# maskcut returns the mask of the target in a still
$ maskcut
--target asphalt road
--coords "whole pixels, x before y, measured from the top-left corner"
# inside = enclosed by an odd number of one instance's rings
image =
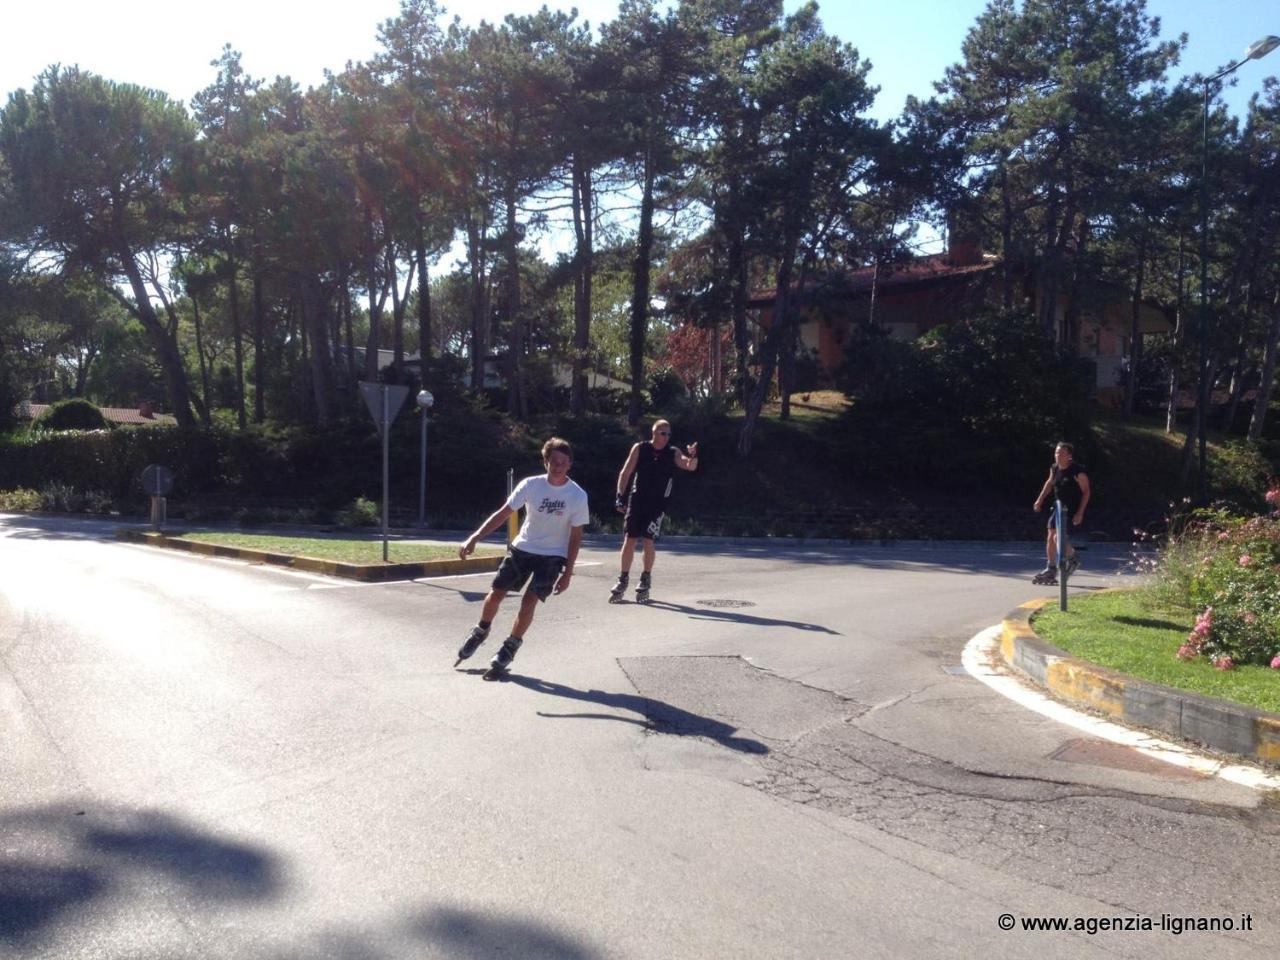
[[[0,955],[27,958],[513,958],[914,957],[1273,957],[1280,954],[1280,810],[1261,793],[1156,763],[1028,712],[954,669],[969,638],[1042,590],[1027,581],[1042,559],[1036,545],[668,546],[660,553],[651,606],[604,602],[617,565],[607,544],[586,548],[571,590],[544,605],[506,683],[478,678],[515,609],[509,602],[481,654],[455,671],[453,654],[477,613],[490,576],[369,586],[113,542],[109,525],[0,516]],[[1083,591],[1115,582],[1127,559],[1124,549],[1093,547],[1076,582]],[[1054,917],[1084,929],[1055,932],[1023,928]]]

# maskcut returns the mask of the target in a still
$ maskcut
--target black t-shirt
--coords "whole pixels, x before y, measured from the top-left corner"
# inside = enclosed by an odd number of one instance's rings
[[[675,470],[675,448],[669,444],[661,450],[655,449],[651,441],[644,441],[639,444],[638,457],[632,487],[632,501],[655,507],[661,506],[670,494]]]
[[[1061,501],[1068,510],[1073,513],[1078,509],[1083,497],[1083,493],[1077,478],[1082,474],[1087,475],[1087,471],[1082,464],[1074,462],[1064,470],[1060,470],[1056,464],[1052,467],[1053,482],[1055,498]]]

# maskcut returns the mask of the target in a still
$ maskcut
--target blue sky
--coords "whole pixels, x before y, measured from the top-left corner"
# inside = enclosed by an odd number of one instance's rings
[[[220,0],[214,5],[176,4],[169,0],[55,0],[49,4],[23,3],[5,11],[5,29],[0,38],[0,95],[30,84],[34,76],[50,63],[74,64],[114,79],[156,87],[185,102],[214,78],[210,63],[226,41],[243,52],[246,69],[258,78],[287,73],[305,87],[320,82],[325,68],[338,70],[349,60],[367,59],[376,49],[376,26],[399,9],[397,0],[369,0],[331,4],[309,0]],[[857,47],[873,64],[871,80],[883,89],[873,113],[884,120],[899,113],[907,95],[928,96],[946,66],[958,60],[962,38],[986,4],[986,0],[828,0],[820,5],[826,27]],[[1267,34],[1280,34],[1280,5],[1270,0],[1148,0],[1148,13],[1162,17],[1164,37],[1187,31],[1191,40],[1179,73],[1213,70],[1238,58],[1248,44]],[[469,0],[454,5],[467,21],[498,20],[507,12],[531,12],[544,0]],[[1266,75],[1280,75],[1279,50],[1265,60],[1248,64],[1237,73],[1240,83],[1226,94],[1237,113]],[[581,0],[552,6],[577,6],[582,18],[598,24],[615,16],[617,0]],[[799,0],[785,0],[788,11],[798,8]]]

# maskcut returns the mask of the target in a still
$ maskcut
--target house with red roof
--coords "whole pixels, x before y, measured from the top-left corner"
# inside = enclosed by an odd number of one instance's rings
[[[844,360],[845,343],[854,325],[872,320],[893,337],[911,340],[938,326],[963,320],[982,308],[998,305],[1002,294],[1002,263],[999,257],[983,254],[975,242],[953,243],[946,253],[915,258],[904,263],[861,268],[808,286],[801,306],[799,331],[802,348],[813,353],[823,374],[829,378]],[[1123,394],[1119,376],[1132,352],[1132,296],[1125,288],[1102,281],[1089,281],[1087,295],[1080,298],[1078,321],[1068,324],[1068,295],[1059,293],[1055,307],[1059,343],[1096,366],[1096,392],[1101,403],[1118,404]],[[1170,333],[1174,323],[1168,311],[1154,303],[1142,302],[1139,312],[1139,337]],[[1042,293],[1031,270],[1015,270],[1015,295],[1021,305],[1038,311]],[[762,330],[770,327],[777,291],[770,289],[753,293],[748,302]]]

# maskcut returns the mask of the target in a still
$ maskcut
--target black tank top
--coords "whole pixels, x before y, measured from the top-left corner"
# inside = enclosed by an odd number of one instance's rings
[[[1078,509],[1083,496],[1083,492],[1080,487],[1077,478],[1082,473],[1088,474],[1082,464],[1074,462],[1064,470],[1060,470],[1055,464],[1052,468],[1053,472],[1055,497],[1062,502],[1067,509],[1073,512]]]
[[[646,504],[661,505],[670,494],[675,468],[675,448],[669,444],[661,450],[656,450],[651,441],[643,441],[640,445],[632,489],[635,498]]]

